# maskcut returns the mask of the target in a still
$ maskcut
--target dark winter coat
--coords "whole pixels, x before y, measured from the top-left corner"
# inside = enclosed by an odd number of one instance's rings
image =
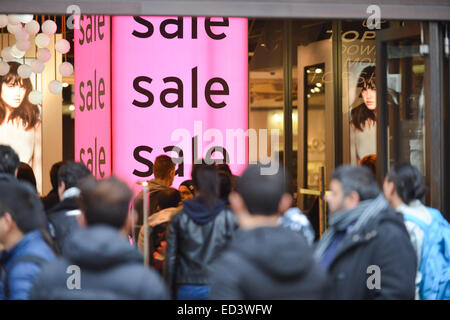
[[[57,253],[61,254],[64,246],[64,242],[73,231],[79,229],[78,216],[82,213],[79,209],[77,204],[76,197],[70,197],[64,199],[55,206],[49,211],[47,216],[48,218],[50,235],[51,235],[54,241],[54,246]]]
[[[52,189],[46,196],[42,198],[42,201],[44,206],[44,210],[47,212],[53,208],[53,207],[59,203],[59,199],[58,190],[56,189]]]
[[[234,214],[230,209],[226,207],[224,201],[218,200],[215,205],[211,210],[206,207],[198,197],[190,200],[186,200],[183,205],[183,210],[172,218],[168,231],[164,277],[174,297],[176,290],[176,286],[181,284],[210,285],[210,277],[211,265],[215,258],[219,256],[230,241],[237,227],[236,220]]]
[[[0,300],[6,299],[15,300],[25,300],[29,298],[29,294],[36,277],[39,273],[45,261],[52,261],[54,258],[54,254],[48,244],[43,240],[41,232],[38,229],[25,234],[19,243],[9,250],[2,253],[0,260]],[[42,264],[30,261],[15,262],[25,256],[38,258],[42,260]],[[6,297],[6,289],[5,282],[7,277],[8,279],[8,297]]]
[[[105,225],[97,225],[92,227],[75,231],[66,241],[64,245],[64,257],[59,257],[51,264],[45,267],[37,279],[30,296],[33,299],[62,299],[67,300],[92,299],[96,300],[113,299],[167,299],[168,295],[161,278],[152,270],[144,267],[142,256],[135,247],[130,245],[128,239],[119,234],[118,230]],[[79,287],[77,287],[77,275],[79,275]]]
[[[415,299],[415,280],[417,259],[401,215],[393,211],[390,207],[386,207],[357,232],[346,234],[329,266],[329,273],[332,279],[333,298],[338,299]],[[376,278],[378,266],[380,271],[380,284],[378,289]]]
[[[248,300],[255,299],[259,300],[274,299],[327,299],[327,281],[326,274],[318,265],[313,257],[313,252],[303,237],[283,227],[278,227],[262,227],[249,230],[239,230],[228,249],[214,264],[214,270],[212,280],[211,298],[215,299]]]

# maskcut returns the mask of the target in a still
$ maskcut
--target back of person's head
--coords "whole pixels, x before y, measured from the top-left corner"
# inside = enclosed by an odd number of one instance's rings
[[[64,161],[60,161],[53,164],[50,171],[50,177],[52,188],[56,190],[58,187],[58,174],[60,167],[65,163]]]
[[[79,200],[80,208],[83,212],[85,221],[87,226],[92,226],[101,224],[110,226],[115,228],[120,229],[125,225],[128,215],[129,203],[132,197],[132,192],[128,186],[120,180],[113,177],[98,181],[91,177],[83,179],[80,183],[80,190],[81,192]]]
[[[375,198],[380,192],[377,182],[371,170],[364,166],[356,166],[344,165],[339,167],[334,170],[332,175],[332,179],[337,180],[341,185],[344,193],[344,197],[348,195],[353,192],[356,192],[359,196],[359,200],[362,201]]]
[[[177,189],[171,188],[167,189],[165,189],[160,191],[157,196],[158,200],[158,203],[160,210],[166,209],[167,208],[178,207],[181,201],[181,197],[180,193]]]
[[[232,174],[231,170],[228,164],[227,163],[223,163],[221,164],[217,164],[217,166],[216,166],[218,173],[223,172],[231,176]]]
[[[396,191],[398,195],[405,204],[409,204],[412,200],[421,200],[425,194],[426,190],[422,174],[417,168],[409,164],[405,163],[396,164],[391,167],[387,175],[387,180],[394,183]]]
[[[219,196],[219,179],[217,171],[214,164],[208,165],[203,160],[201,164],[194,164],[192,170],[192,179],[196,192],[198,192],[200,199],[209,207],[213,207],[217,200]]]
[[[219,182],[219,198],[222,199],[227,200],[232,188],[231,183],[231,176],[225,172],[224,171],[220,171],[218,172]]]
[[[155,178],[160,179],[166,179],[170,177],[170,173],[175,169],[175,164],[169,156],[165,155],[158,155],[160,156],[156,157],[155,162],[153,168]]]
[[[91,172],[89,170],[84,164],[80,162],[70,161],[63,163],[59,169],[58,174],[58,185],[60,185],[63,181],[65,186],[65,190],[73,187],[77,187],[80,180],[88,176],[91,176]]]
[[[0,173],[15,175],[17,169],[18,169],[20,162],[19,157],[17,154],[10,146],[6,145],[0,145]]]
[[[263,166],[257,164],[255,165],[250,165],[238,179],[236,185],[236,191],[242,198],[249,213],[251,214],[264,215],[269,216],[278,214],[279,203],[283,195],[289,192],[289,181],[287,172],[282,168],[272,175],[265,175],[261,173]]]
[[[26,181],[31,184],[34,188],[36,191],[36,179],[32,168],[27,164],[23,162],[20,162],[20,163],[17,174],[17,179],[22,181]]]
[[[10,181],[0,181],[0,217],[7,213],[9,213],[19,230],[24,234],[34,230],[45,228],[45,214],[42,202],[41,201],[29,183],[16,180],[12,180]]]

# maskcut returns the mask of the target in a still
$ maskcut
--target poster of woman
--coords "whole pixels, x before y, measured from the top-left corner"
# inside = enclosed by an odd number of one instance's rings
[[[10,69],[6,75],[0,77],[0,144],[10,145],[18,154],[21,162],[27,163],[32,167],[39,186],[42,178],[41,160],[41,114],[39,106],[31,103],[28,97],[33,88],[32,81],[28,78],[21,78],[18,74],[17,70],[20,65],[17,61],[8,62]]]
[[[366,63],[354,64],[354,69],[358,69],[363,71],[351,71],[349,67],[350,75],[360,74],[357,79],[349,79],[349,88],[356,88],[355,97],[351,110],[350,129],[350,140],[351,164],[358,165],[364,157],[371,155],[376,155],[376,104],[375,65]]]

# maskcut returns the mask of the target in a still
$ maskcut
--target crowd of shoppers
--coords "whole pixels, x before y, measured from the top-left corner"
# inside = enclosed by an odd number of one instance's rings
[[[426,189],[421,173],[409,164],[393,165],[380,189],[371,170],[364,166],[340,166],[333,173],[326,199],[330,213],[326,232],[314,243],[315,235],[308,218],[294,205],[288,173],[281,168],[276,174],[266,175],[259,164],[249,166],[239,177],[232,174],[229,166],[201,163],[193,166],[191,180],[184,181],[177,190],[173,187],[176,165],[169,156],[157,156],[154,166],[154,179],[149,181],[150,203],[147,233],[143,223],[143,192],[134,196],[128,185],[114,177],[97,181],[84,164],[72,161],[55,163],[50,173],[53,188],[47,196],[39,199],[28,168],[21,166],[17,155],[10,146],[0,146],[0,299],[175,299],[190,300],[219,299],[450,299],[449,225],[438,210],[427,207],[422,202]],[[149,255],[149,267],[144,264],[143,255]],[[145,241],[150,243],[148,252],[144,252]]]

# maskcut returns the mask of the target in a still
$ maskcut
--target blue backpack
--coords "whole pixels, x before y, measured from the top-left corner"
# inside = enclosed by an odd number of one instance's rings
[[[419,284],[419,294],[422,300],[450,300],[450,225],[441,214],[440,211],[433,208],[426,207],[432,217],[432,221],[429,225],[424,221],[414,216],[407,214],[403,214],[405,220],[410,221],[418,225],[424,232],[424,238],[423,242],[421,264],[418,269],[422,273],[422,278]]]

